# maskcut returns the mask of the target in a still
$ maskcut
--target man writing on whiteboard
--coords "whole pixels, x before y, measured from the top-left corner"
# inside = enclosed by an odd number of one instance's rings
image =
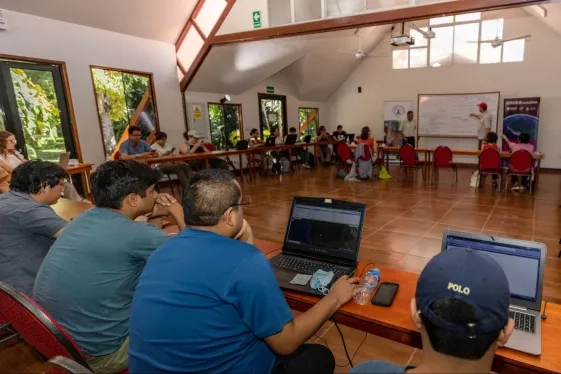
[[[491,130],[492,120],[492,116],[487,110],[487,103],[482,102],[478,105],[480,114],[471,113],[470,116],[476,118],[480,121],[480,125],[478,129],[478,149],[481,150],[483,141],[486,139],[487,133]]]

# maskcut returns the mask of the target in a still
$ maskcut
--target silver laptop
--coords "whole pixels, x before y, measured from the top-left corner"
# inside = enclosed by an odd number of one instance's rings
[[[493,236],[451,231],[444,231],[442,250],[455,247],[468,248],[484,252],[492,257],[501,265],[508,279],[511,295],[509,315],[515,322],[515,329],[506,346],[506,347],[534,355],[541,355],[541,309],[543,282],[547,249],[546,245],[542,243],[518,240]]]

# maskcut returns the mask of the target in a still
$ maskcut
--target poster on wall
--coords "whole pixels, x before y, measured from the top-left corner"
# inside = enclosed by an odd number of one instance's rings
[[[534,149],[537,149],[537,144],[539,121],[540,97],[534,97],[532,98],[520,98],[504,99],[503,135],[504,133],[511,142],[518,142],[519,135],[526,132],[530,137],[530,143],[534,145]],[[502,148],[504,151],[508,150],[507,144],[503,141]]]
[[[388,101],[384,103],[384,124],[385,144],[393,146],[400,146],[401,142],[401,137],[400,130],[402,121],[406,119],[408,111],[414,111],[414,101]]]

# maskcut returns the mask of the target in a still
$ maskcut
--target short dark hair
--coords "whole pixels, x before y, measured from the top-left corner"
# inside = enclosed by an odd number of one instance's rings
[[[473,360],[477,360],[481,359],[497,339],[501,330],[487,334],[474,337],[469,337],[466,335],[458,335],[444,331],[437,327],[421,314],[421,318],[433,349],[442,354],[462,359]],[[478,322],[477,311],[470,305],[460,300],[451,298],[443,298],[435,301],[430,307],[433,313],[445,321],[457,325],[465,325]]]
[[[362,128],[360,138],[363,140],[367,140],[369,138],[369,134],[370,130],[368,126],[366,126]]]
[[[337,128],[337,129],[341,129],[344,127],[342,125],[338,125]]]
[[[530,135],[527,133],[521,133],[519,136],[519,142],[523,144],[528,144],[530,141]]]
[[[235,177],[230,171],[222,169],[206,169],[196,173],[192,176],[183,192],[182,207],[183,205],[185,222],[190,225],[197,226],[213,226],[217,224],[224,213],[230,207],[239,208],[234,204],[238,204],[241,194],[240,188],[235,183]]]
[[[325,126],[324,126],[320,126],[318,130],[320,132],[327,129],[326,128]]]
[[[128,134],[131,135],[136,131],[142,132],[142,129],[138,126],[129,126],[128,130]]]
[[[498,137],[496,133],[494,132],[489,132],[486,137],[486,142],[492,144],[493,144],[497,143],[498,139]]]
[[[411,110],[410,109],[407,113],[407,115],[415,113]]]
[[[289,132],[296,132],[297,131],[295,127],[290,127],[289,130]]]
[[[30,194],[38,194],[42,188],[47,187],[53,188],[60,183],[60,181],[67,177],[67,173],[60,165],[47,161],[29,161],[18,166],[13,170],[10,185],[12,191]]]
[[[257,132],[259,130],[255,128],[253,128],[252,130],[251,128],[250,135],[251,135]]]
[[[121,160],[117,161],[108,161],[98,167],[91,175],[91,181],[92,191],[95,201],[97,207],[117,209],[121,209],[123,199],[130,194],[136,194],[142,197],[146,197],[146,190],[151,186],[156,184],[161,179],[161,173],[156,169],[152,168],[148,165],[131,160]]]
[[[166,133],[164,132],[156,132],[155,135],[155,140],[157,141],[168,137]]]
[[[270,132],[273,133],[278,130],[280,129],[276,126],[272,127],[271,126]]]

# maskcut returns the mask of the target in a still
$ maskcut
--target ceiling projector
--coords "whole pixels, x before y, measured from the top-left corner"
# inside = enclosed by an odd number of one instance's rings
[[[391,37],[390,42],[391,45],[397,47],[401,46],[414,45],[416,40],[412,37],[404,34],[397,36]]]

